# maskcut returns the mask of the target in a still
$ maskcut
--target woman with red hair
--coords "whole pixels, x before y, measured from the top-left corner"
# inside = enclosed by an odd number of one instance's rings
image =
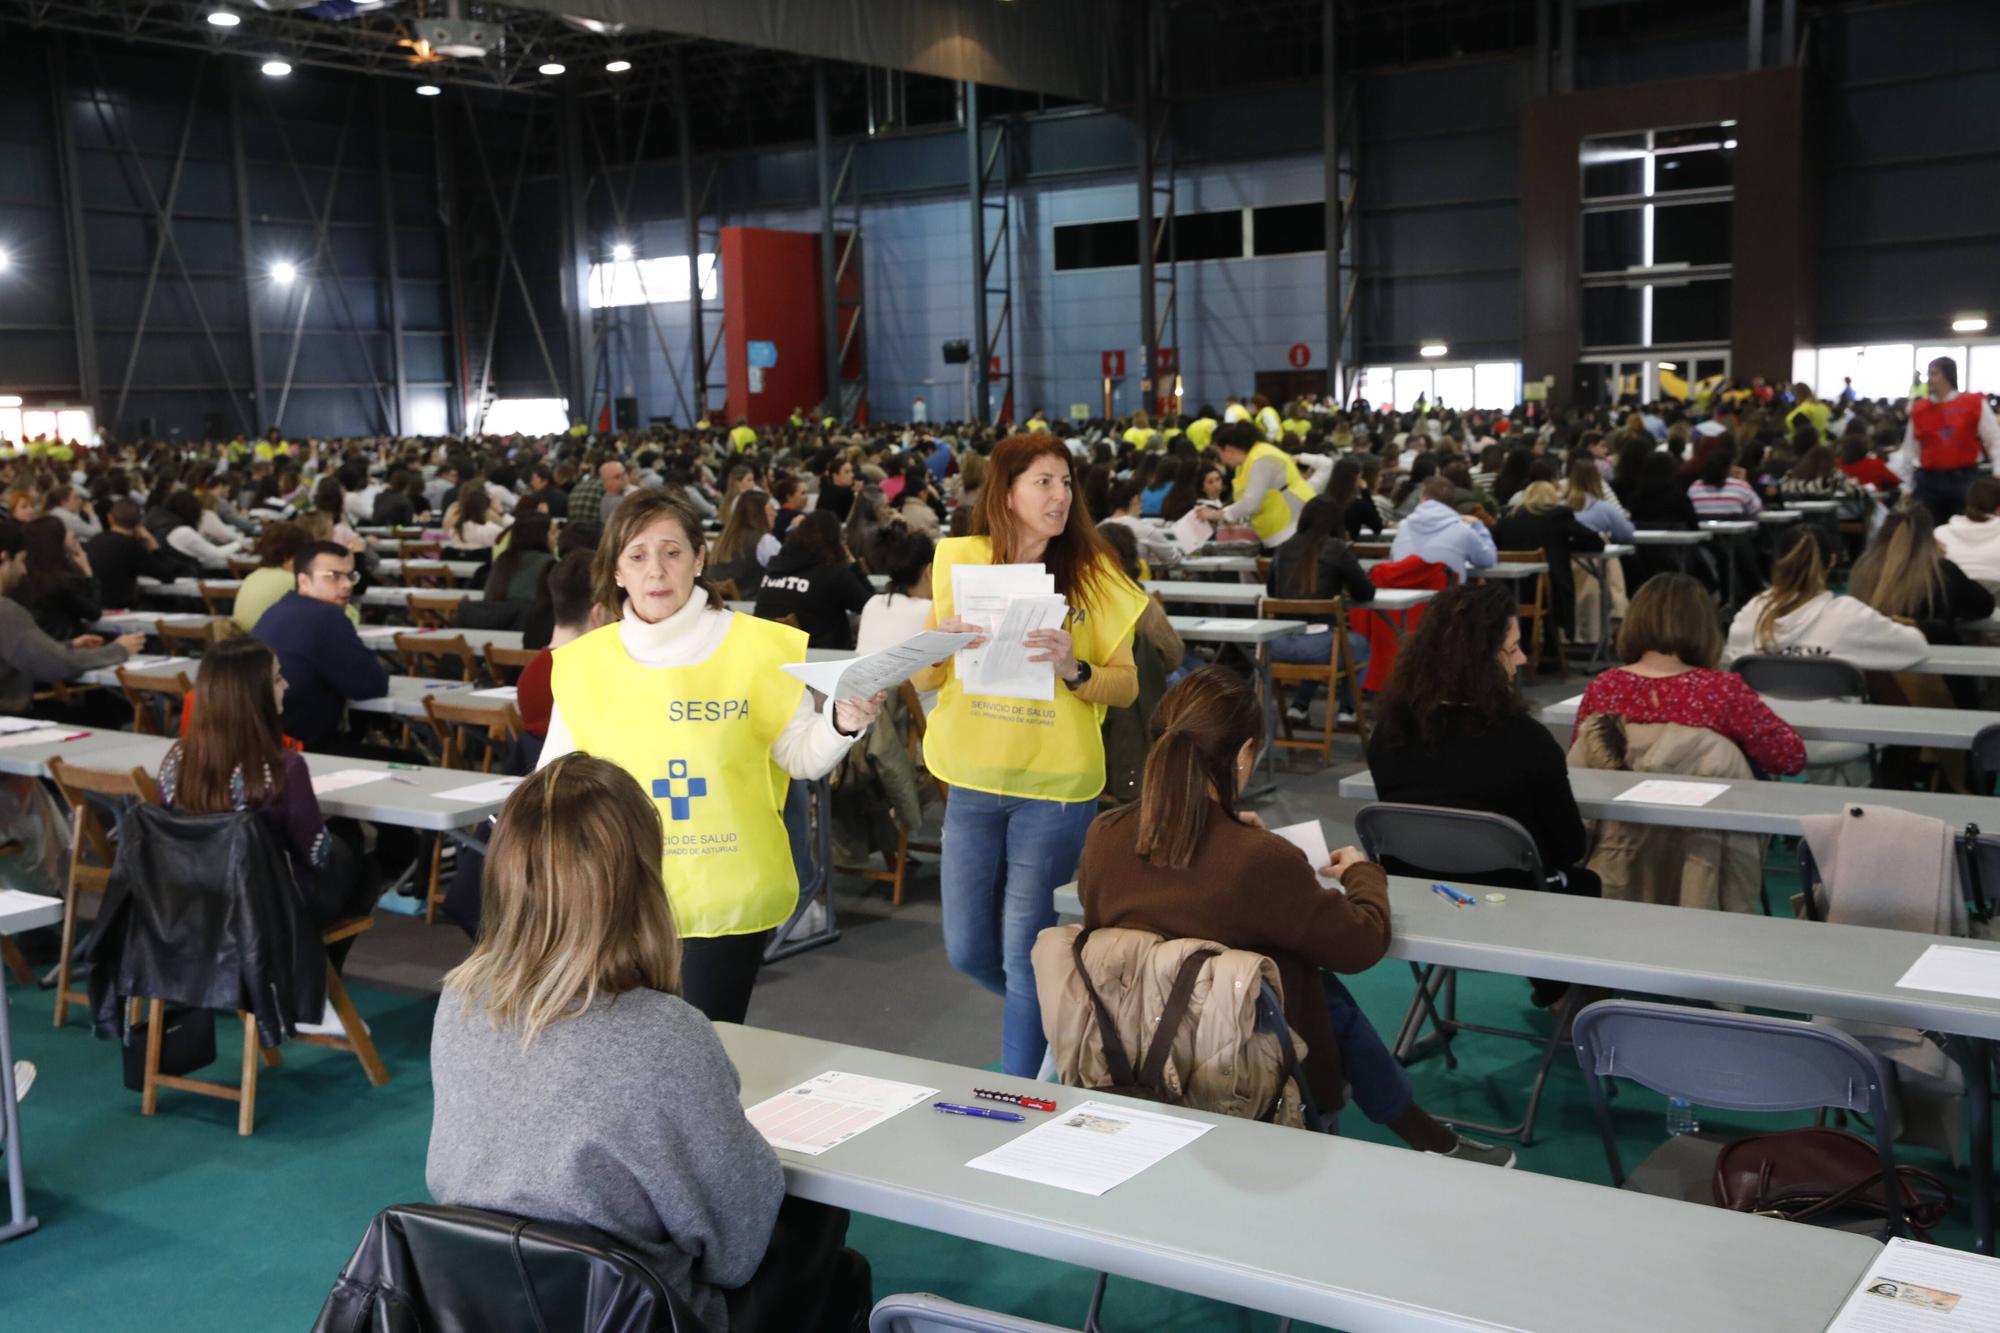
[[[1145,601],[1077,501],[1076,467],[1064,444],[1045,434],[1022,434],[1003,439],[994,449],[969,536],[940,542],[933,563],[933,624],[946,631],[982,633],[992,627],[964,621],[957,615],[953,571],[956,566],[1034,564],[1046,567],[1069,609],[1061,627],[1026,634],[1029,661],[1051,663],[1054,696],[1048,701],[978,695],[966,689],[951,660],[918,677],[917,689],[940,691],[924,742],[926,767],[952,790],[944,819],[941,879],[946,947],[953,965],[1005,999],[1001,1048],[1005,1073],[1033,1076],[1045,1050],[1030,955],[1037,933],[1054,923],[1053,889],[1071,879],[1106,777],[1100,725],[1105,708],[1131,704],[1137,694],[1132,635]]]

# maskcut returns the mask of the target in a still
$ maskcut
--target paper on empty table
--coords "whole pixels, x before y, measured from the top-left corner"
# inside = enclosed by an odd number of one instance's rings
[[[1172,525],[1171,534],[1186,554],[1193,555],[1203,549],[1213,538],[1214,527],[1202,518],[1198,507],[1191,509]]]
[[[176,663],[192,663],[193,659],[162,655],[135,655],[118,664],[129,670],[153,668]]]
[[[966,1164],[971,1168],[1099,1196],[1202,1136],[1212,1125],[1088,1100]]]
[[[36,718],[7,716],[0,718],[0,735],[36,729],[44,729],[55,725],[48,720]]]
[[[830,1070],[748,1109],[747,1118],[771,1146],[814,1156],[935,1095],[936,1089]]]
[[[456,788],[436,793],[439,798],[472,803],[482,803],[505,799],[508,794],[525,779],[518,777],[501,777],[465,787]]]
[[[2000,1259],[1899,1238],[1888,1241],[1828,1329],[1828,1333],[1903,1333],[2000,1328]]]
[[[836,660],[786,664],[782,669],[824,696],[835,699],[867,699],[877,693],[897,687],[917,673],[940,662],[965,646],[975,636],[931,630],[920,632],[901,643],[871,654]]]
[[[1624,801],[1682,806],[1703,806],[1728,790],[1727,785],[1654,779],[1642,781],[1614,797],[1614,801]]]
[[[387,777],[387,772],[379,770],[352,769],[314,775],[311,781],[313,792],[317,796],[331,793],[377,781]]]
[[[511,700],[517,700],[517,687],[509,685],[472,691],[471,697]]]
[[[84,737],[92,734],[87,730],[61,731],[45,728],[36,730],[0,734],[0,748],[44,744]]]
[[[357,631],[358,636],[365,640],[390,639],[399,634],[416,632],[407,626],[384,625],[360,627]]]
[[[1195,627],[1199,629],[1222,630],[1253,630],[1260,624],[1259,620],[1244,618],[1205,618],[1198,621]]]
[[[2000,950],[1983,950],[1960,946],[1931,945],[1896,983],[1898,987],[1996,999],[2000,999]]]

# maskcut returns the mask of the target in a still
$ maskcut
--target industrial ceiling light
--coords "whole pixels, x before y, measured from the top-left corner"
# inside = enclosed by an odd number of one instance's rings
[[[1738,147],[1738,140],[1731,138],[1723,141],[1722,147],[1727,150],[1732,150]]]
[[[604,68],[606,72],[615,74],[629,71],[632,67],[631,62],[623,59],[617,59],[607,62]]]
[[[265,62],[261,65],[261,70],[264,75],[275,78],[289,76],[292,72],[292,67],[289,63],[282,60],[273,59]]]
[[[1968,316],[1955,319],[1952,323],[1951,327],[1954,332],[1965,333],[1973,333],[1984,332],[1988,327],[1988,320],[1982,316]]]
[[[221,28],[232,28],[241,24],[241,16],[228,10],[213,10],[206,14],[206,20],[209,24]]]
[[[415,89],[416,94],[420,96],[433,97],[441,94],[442,89],[439,85],[428,83],[418,85]]]
[[[280,285],[288,285],[295,279],[297,271],[294,264],[284,261],[279,261],[272,264],[270,268],[270,277]]]
[[[620,243],[613,246],[612,254],[615,261],[622,262],[630,261],[634,256],[634,248],[630,244]]]
[[[1421,345],[1419,349],[1420,355],[1426,358],[1435,358],[1444,356],[1448,350],[1447,346],[1440,342],[1432,342]]]
[[[1677,371],[1677,364],[1672,362],[1662,361],[1657,363],[1657,369],[1673,372]]]
[[[538,72],[545,76],[557,76],[563,74],[566,68],[562,63],[551,61],[539,66]]]
[[[8,252],[4,249],[0,249],[0,272],[4,272],[11,266],[11,258]]]

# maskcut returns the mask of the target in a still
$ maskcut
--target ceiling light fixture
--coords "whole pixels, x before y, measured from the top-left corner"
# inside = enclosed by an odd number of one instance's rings
[[[8,252],[4,249],[0,249],[0,272],[6,271],[10,266],[11,262],[11,258]]]
[[[1675,363],[1662,361],[1657,363],[1657,368],[1661,370],[1672,372],[1677,372],[1677,367]]]
[[[213,10],[206,15],[206,20],[209,24],[221,28],[232,28],[241,24],[241,16],[228,10]]]
[[[416,94],[420,96],[433,97],[441,94],[442,88],[436,84],[427,83],[418,85],[415,89]]]
[[[1723,141],[1722,146],[1725,150],[1732,150],[1738,147],[1738,140],[1731,138]]]
[[[557,76],[565,73],[566,67],[558,62],[551,61],[540,65],[538,72],[545,76]]]
[[[613,246],[612,254],[615,261],[624,262],[634,258],[634,249],[630,244],[620,243]]]
[[[1988,320],[1980,316],[1970,316],[1955,319],[1952,323],[1951,327],[1954,332],[1965,333],[1973,333],[1984,332],[1988,327]]]
[[[616,59],[605,63],[605,71],[609,73],[621,73],[629,71],[632,67],[631,62],[623,59]]]
[[[261,65],[261,70],[264,75],[275,78],[289,76],[292,72],[292,67],[289,63],[282,60],[273,59],[265,62]]]
[[[296,276],[297,271],[294,264],[284,261],[279,261],[272,264],[270,268],[270,275],[274,281],[282,285],[291,283]]]
[[[1434,342],[1421,345],[1419,349],[1420,355],[1426,358],[1444,357],[1448,350],[1447,346],[1442,343]]]

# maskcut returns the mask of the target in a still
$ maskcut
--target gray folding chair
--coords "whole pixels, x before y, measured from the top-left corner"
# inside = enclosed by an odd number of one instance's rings
[[[1884,1068],[1878,1058],[1849,1033],[1799,1020],[1637,1001],[1609,1000],[1586,1006],[1574,1017],[1573,1040],[1605,1149],[1612,1180],[1616,1187],[1698,1203],[1711,1203],[1715,1162],[1723,1142],[1680,1134],[1654,1149],[1629,1176],[1624,1171],[1602,1079],[1628,1078],[1658,1093],[1699,1106],[1754,1113],[1836,1109],[1868,1117],[1886,1183],[1896,1179]],[[1885,1187],[1888,1235],[1904,1232],[1899,1190]]]
[[[1514,820],[1494,813],[1409,804],[1373,803],[1356,815],[1357,836],[1369,858],[1400,873],[1516,886],[1523,877],[1530,885],[1543,886],[1549,881],[1531,834]],[[1450,1069],[1457,1067],[1451,1039],[1460,1031],[1524,1041],[1542,1049],[1522,1119],[1511,1127],[1446,1117],[1450,1124],[1492,1136],[1514,1138],[1524,1147],[1530,1146],[1539,1105],[1559,1046],[1564,1017],[1574,1002],[1574,992],[1552,1009],[1552,1030],[1541,1034],[1464,1022],[1456,1018],[1456,967],[1411,964],[1418,989],[1391,1049],[1406,1063],[1418,1057],[1434,1041]],[[1428,1021],[1434,1037],[1425,1039],[1421,1030]]]
[[[906,1293],[885,1297],[871,1310],[868,1326],[869,1333],[1073,1333],[1058,1326],[955,1303],[930,1294]]]
[[[1785,700],[1866,700],[1869,693],[1865,674],[1851,663],[1832,657],[1777,654],[1753,654],[1736,659],[1731,668],[1758,694]],[[1872,744],[1855,741],[1806,741],[1807,768],[1841,770],[1845,765],[1866,758],[1871,785],[1877,775],[1877,748]]]

